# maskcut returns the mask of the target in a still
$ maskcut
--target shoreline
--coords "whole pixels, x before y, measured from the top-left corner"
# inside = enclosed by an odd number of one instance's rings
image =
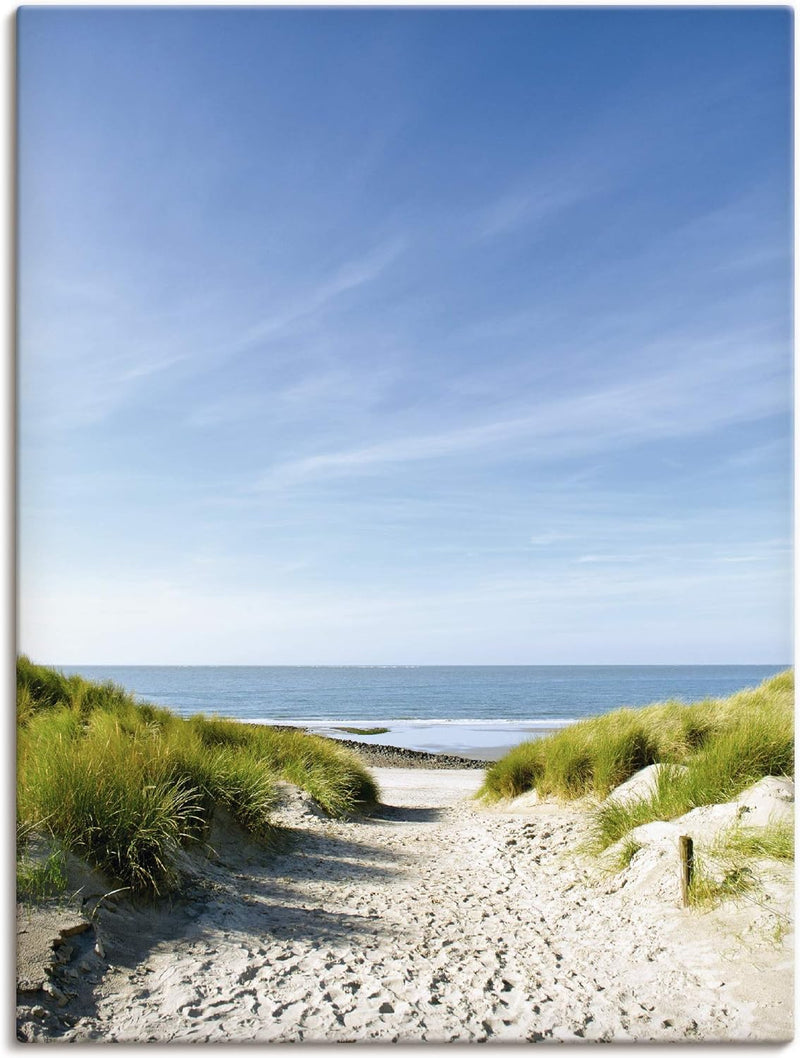
[[[350,722],[334,721],[289,724],[275,721],[238,721],[253,724],[261,724],[280,730],[298,730],[342,744],[362,754],[366,763],[388,764],[393,759],[402,767],[404,760],[430,760],[429,767],[459,767],[458,763],[434,763],[438,761],[468,762],[462,766],[473,767],[476,761],[488,767],[520,744],[548,736],[564,729],[577,721],[542,721],[540,726],[531,726],[533,722],[520,722],[511,720],[489,721],[362,721]],[[355,732],[344,729],[352,727],[387,727],[380,734],[360,736]]]
[[[340,738],[330,738],[330,741],[344,746],[358,755],[368,767],[392,767],[446,770],[485,769],[493,762],[485,757],[462,756],[441,752],[431,752],[409,749],[382,744],[365,743],[355,740]]]

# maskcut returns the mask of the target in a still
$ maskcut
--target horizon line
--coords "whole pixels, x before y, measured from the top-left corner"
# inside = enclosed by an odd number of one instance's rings
[[[745,662],[697,662],[675,661],[668,662],[572,662],[452,663],[448,662],[402,663],[387,662],[361,663],[282,663],[248,662],[226,663],[156,662],[33,662],[54,667],[133,668],[334,668],[571,668],[708,667],[772,667],[793,668],[794,662],[755,661]]]

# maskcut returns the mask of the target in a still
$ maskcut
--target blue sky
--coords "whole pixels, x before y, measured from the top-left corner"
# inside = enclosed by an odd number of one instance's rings
[[[452,10],[26,9],[19,16],[19,547],[20,649],[50,663],[785,663],[791,659],[791,13],[785,9]]]

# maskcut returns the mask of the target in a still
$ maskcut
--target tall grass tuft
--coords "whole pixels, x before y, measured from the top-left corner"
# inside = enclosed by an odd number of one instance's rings
[[[734,826],[719,835],[713,851],[716,856],[739,856],[767,858],[786,861],[794,861],[794,827],[788,822],[781,821],[769,823],[766,827],[754,828],[742,826]]]
[[[309,735],[200,716],[185,721],[163,708],[139,703],[115,684],[96,684],[35,665],[23,656],[18,661],[18,796],[18,825],[24,830],[45,832],[138,891],[160,893],[176,885],[175,855],[180,845],[205,834],[216,806],[223,806],[248,832],[267,840],[275,833],[269,814],[275,802],[275,780],[285,778],[302,787],[332,815],[348,813],[378,798],[377,784],[356,757],[343,748]]]
[[[144,731],[132,737],[113,715],[99,711],[92,715],[90,723],[83,728],[77,715],[63,709],[36,718],[20,736],[18,763],[18,817],[33,824],[40,820],[45,830],[61,840],[65,847],[79,854],[137,890],[161,891],[172,886],[176,879],[170,863],[177,848],[198,826],[200,807],[195,790],[174,773],[168,752]]]
[[[658,759],[659,741],[653,725],[636,710],[622,709],[604,716],[582,720],[550,736],[521,744],[488,769],[480,794],[490,800],[513,797],[535,788],[540,794],[571,798],[592,794],[603,796],[636,771]]]
[[[16,879],[16,892],[18,900],[38,903],[61,894],[66,890],[68,882],[64,852],[57,847],[51,851],[45,859],[35,860],[24,853],[17,858]]]
[[[791,862],[794,858],[794,827],[788,822],[781,820],[756,829],[736,824],[719,833],[705,854],[695,862],[695,871],[690,890],[690,902],[700,906],[715,903],[722,899],[741,897],[759,885],[756,861],[767,859]]]
[[[278,730],[268,725],[250,725],[198,715],[187,721],[206,747],[235,746],[254,754],[270,768],[276,776],[302,787],[332,815],[338,816],[350,813],[360,805],[373,803],[378,799],[379,791],[375,780],[354,754],[329,740],[299,731]]]
[[[726,699],[708,700],[690,705],[669,702],[635,710],[623,709],[579,722],[548,737],[521,744],[489,769],[478,795],[488,800],[513,797],[533,788],[542,794],[570,798],[591,795],[600,799],[647,764],[662,763],[653,791],[645,799],[625,804],[606,802],[599,807],[595,821],[595,837],[599,848],[612,844],[634,827],[653,820],[674,818],[697,806],[727,801],[764,776],[793,774],[794,754],[793,717],[793,672],[789,670]]]

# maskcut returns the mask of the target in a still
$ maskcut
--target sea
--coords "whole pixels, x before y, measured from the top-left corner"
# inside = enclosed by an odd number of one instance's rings
[[[62,671],[101,681],[113,681],[141,700],[166,706],[181,715],[214,714],[247,722],[295,725],[327,736],[425,751],[495,759],[517,743],[546,734],[582,718],[622,707],[639,707],[669,698],[687,703],[711,697],[722,697],[757,684],[790,666],[784,665],[540,666],[60,666]],[[343,731],[344,727],[387,729],[373,734]]]

